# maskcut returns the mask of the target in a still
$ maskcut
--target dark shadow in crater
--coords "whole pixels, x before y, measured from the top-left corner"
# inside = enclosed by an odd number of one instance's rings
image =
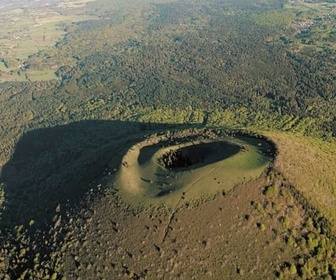
[[[149,159],[153,157],[156,152],[163,148],[168,148],[166,147],[177,145],[202,139],[206,139],[204,134],[197,134],[193,135],[189,135],[182,138],[176,137],[178,138],[173,138],[168,140],[160,141],[159,143],[152,145],[146,146],[142,148],[141,147],[140,153],[138,159],[138,163],[141,165],[146,163]]]
[[[216,141],[214,142],[197,144],[180,148],[181,149],[171,150],[163,155],[158,160],[160,165],[170,170],[177,171],[200,168],[200,167],[220,161],[230,157],[236,154],[241,150],[240,146],[224,141]]]
[[[144,164],[158,151],[163,148],[164,148],[164,144],[163,143],[159,143],[159,144],[148,146],[144,146],[146,147],[141,148],[140,153],[138,159],[139,166]]]

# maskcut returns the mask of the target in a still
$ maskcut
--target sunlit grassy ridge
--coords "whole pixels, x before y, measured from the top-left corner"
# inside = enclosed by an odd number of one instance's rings
[[[272,132],[265,133],[276,143],[279,152],[275,164],[276,169],[281,172],[296,189],[300,192],[328,219],[332,226],[334,232],[336,232],[336,143],[323,141],[319,139],[286,133]]]
[[[274,154],[271,144],[262,139],[250,137],[219,135],[208,138],[209,134],[195,134],[191,131],[180,131],[179,137],[166,136],[172,132],[168,131],[165,135],[148,137],[145,141],[140,142],[130,148],[123,158],[119,173],[115,182],[126,200],[133,205],[138,203],[142,205],[157,204],[162,204],[174,207],[182,198],[184,202],[189,202],[215,195],[223,191],[227,192],[236,186],[257,178],[264,172]],[[216,133],[223,133],[219,129]],[[209,130],[210,134],[215,133]]]
[[[293,132],[297,133],[301,135],[310,136],[319,138],[332,139],[332,132],[320,130],[323,123],[329,119],[325,118],[299,117],[292,115],[281,114],[280,112],[269,113],[257,111],[252,111],[248,108],[244,107],[237,109],[214,110],[209,112],[202,110],[194,110],[188,106],[186,109],[177,111],[170,108],[155,109],[149,108],[142,109],[133,114],[129,114],[126,118],[143,122],[159,122],[182,123],[201,124],[209,126],[237,128],[242,129],[267,130],[273,130]]]

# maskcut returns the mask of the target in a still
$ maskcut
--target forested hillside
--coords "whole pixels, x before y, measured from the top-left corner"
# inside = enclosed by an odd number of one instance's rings
[[[335,90],[336,86],[335,51],[333,40],[329,40],[322,50],[306,44],[300,47],[297,42],[304,31],[299,25],[311,11],[298,12],[293,8],[284,9],[285,2],[276,0],[266,1],[196,1],[192,3],[176,2],[145,5],[141,3],[123,9],[121,14],[115,12],[101,20],[96,20],[75,24],[69,34],[53,48],[31,56],[28,61],[32,68],[46,63],[58,61],[58,68],[56,74],[59,80],[44,82],[25,82],[17,84],[3,84],[1,98],[4,102],[10,99],[14,107],[15,99],[28,101],[28,107],[33,111],[44,100],[53,104],[52,112],[57,111],[62,119],[96,118],[119,108],[135,112],[144,108],[169,108],[211,111],[220,109],[236,111],[245,106],[251,113],[257,111],[270,116],[274,114],[287,115],[299,118],[313,118],[326,135],[335,134]],[[335,20],[335,12],[328,21],[316,24],[324,25]],[[50,106],[44,106],[46,111],[50,110]],[[314,17],[322,16],[315,13]],[[57,102],[51,101],[56,98]]]

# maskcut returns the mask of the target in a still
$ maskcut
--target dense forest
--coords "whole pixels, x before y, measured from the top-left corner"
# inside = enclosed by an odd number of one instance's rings
[[[31,56],[28,60],[30,67],[40,67],[57,62],[59,66],[56,73],[59,80],[40,82],[6,83],[2,85],[1,101],[11,100],[12,104],[26,100],[28,109],[35,111],[35,106],[39,107],[41,100],[55,104],[54,99],[58,100],[56,109],[62,119],[96,118],[110,112],[119,113],[118,108],[135,113],[144,108],[204,110],[211,113],[214,109],[235,111],[245,108],[252,114],[257,111],[267,115],[285,115],[300,119],[313,118],[326,135],[336,134],[336,116],[335,91],[336,86],[335,49],[327,45],[322,51],[312,47],[298,48],[292,40],[302,40],[302,30],[296,26],[304,15],[282,9],[286,2],[275,0],[272,1],[195,1],[191,3],[181,2],[153,4],[146,7],[135,12],[124,10],[122,14],[114,13],[110,18],[74,24],[68,28],[73,30],[53,48]],[[47,112],[50,106],[43,106]]]

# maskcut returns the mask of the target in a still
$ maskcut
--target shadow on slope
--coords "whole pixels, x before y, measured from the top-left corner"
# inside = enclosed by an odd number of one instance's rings
[[[123,155],[135,142],[151,130],[156,130],[166,128],[179,128],[175,125],[159,124],[115,121],[83,121],[45,129],[38,129],[24,134],[17,144],[12,157],[2,170],[0,181],[5,185],[5,206],[2,219],[2,227],[8,229],[20,224],[27,225],[32,219],[37,227],[50,225],[58,204],[64,210],[64,206],[71,207],[82,198],[85,192],[94,185],[94,180],[103,177],[105,172],[112,172],[114,167],[119,166]]]
[[[6,258],[6,264],[0,263],[0,278],[7,274],[13,279],[18,279],[26,273],[33,276],[40,275],[51,278],[54,273],[60,277],[59,270],[62,264],[64,249],[78,239],[78,235],[73,235],[77,226],[76,219],[85,219],[85,213],[90,211],[90,207],[81,207],[92,200],[87,200],[86,193],[92,188],[94,194],[99,192],[97,185],[102,182],[106,176],[120,166],[125,153],[135,144],[144,139],[149,134],[166,130],[199,127],[203,125],[179,125],[144,123],[116,121],[83,121],[75,123],[31,131],[24,134],[18,142],[11,158],[2,169],[0,180],[5,189],[5,207],[2,212],[0,231],[0,260]],[[72,212],[77,211],[75,215],[65,215],[68,211]],[[5,256],[1,256],[3,252],[7,252]]]

